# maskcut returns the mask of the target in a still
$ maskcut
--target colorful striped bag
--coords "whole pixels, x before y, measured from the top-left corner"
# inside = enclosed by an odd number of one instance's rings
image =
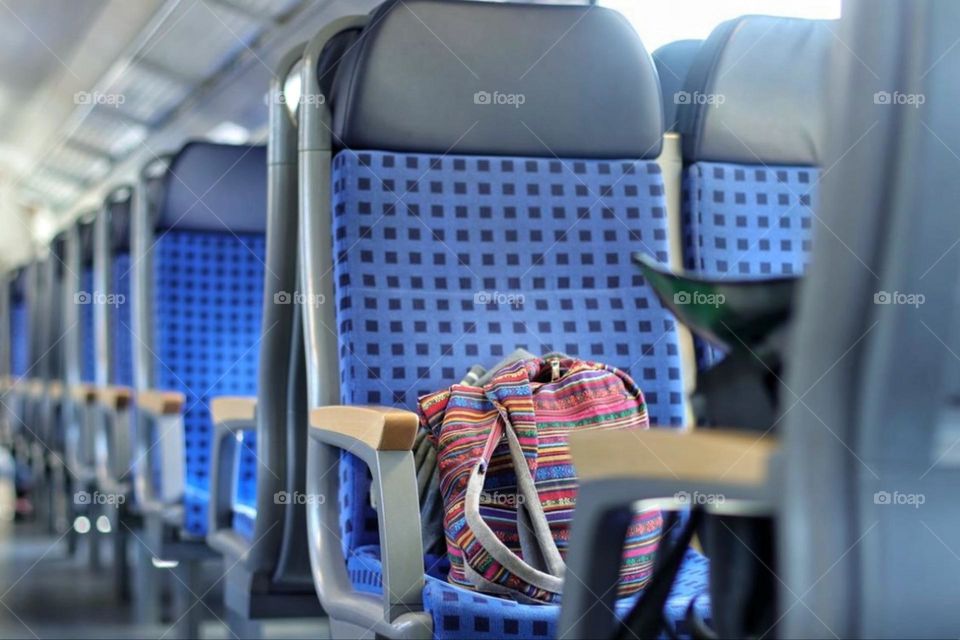
[[[571,358],[524,359],[502,367],[484,386],[458,385],[420,398],[420,420],[436,446],[444,513],[444,530],[451,567],[448,578],[451,583],[482,592],[508,596],[524,603],[558,603],[561,595],[566,551],[578,486],[568,446],[569,432],[575,429],[645,429],[649,426],[643,394],[628,374],[606,365]],[[651,574],[662,522],[659,510],[638,513],[628,531],[619,586],[619,596],[631,595],[644,587]]]

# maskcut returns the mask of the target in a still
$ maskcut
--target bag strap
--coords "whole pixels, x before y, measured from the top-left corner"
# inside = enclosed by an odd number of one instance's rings
[[[617,638],[639,638],[643,640],[661,637],[661,630],[665,628],[663,612],[688,548],[703,516],[703,509],[694,507],[690,513],[687,523],[671,546],[664,545],[665,535],[658,549],[656,567],[653,575],[636,604],[618,625]],[[669,635],[673,636],[673,629],[667,629]]]
[[[503,408],[495,402],[501,417],[495,424],[487,438],[481,459],[476,462],[469,478],[464,506],[467,523],[478,542],[488,554],[508,571],[533,586],[554,593],[561,593],[565,566],[549,527],[536,487],[517,437]],[[535,568],[502,543],[480,515],[480,500],[486,472],[494,451],[505,434],[517,479],[518,491],[524,500],[518,506],[518,510],[524,509],[533,529],[535,541],[546,564],[547,572]]]

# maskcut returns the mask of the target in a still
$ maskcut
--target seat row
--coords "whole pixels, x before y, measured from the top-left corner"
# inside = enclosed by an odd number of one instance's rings
[[[121,186],[54,239],[48,256],[4,277],[9,373],[3,390],[10,444],[32,472],[29,484],[57,527],[87,513],[115,538],[118,590],[128,593],[127,545],[139,551],[137,597],[153,598],[151,572],[173,560],[181,596],[201,593],[201,563],[222,559],[225,606],[237,621],[327,615],[338,637],[544,637],[591,632],[581,621],[612,625],[636,600],[611,601],[605,611],[568,612],[558,628],[559,606],[525,604],[465,590],[445,582],[446,558],[422,538],[414,452],[417,397],[455,383],[475,364],[491,365],[518,348],[606,362],[631,373],[644,392],[652,425],[675,429],[691,423],[687,401],[696,375],[723,355],[692,340],[653,294],[630,256],[638,251],[701,276],[742,280],[802,273],[809,256],[819,177],[820,67],[830,33],[817,21],[750,16],[722,24],[706,41],[676,43],[649,55],[624,18],[610,9],[430,0],[384,3],[370,15],[341,18],[281,60],[271,88],[269,144],[265,147],[194,142],[145,166],[137,184]],[[691,549],[664,615],[674,633],[687,633],[688,608],[710,620],[706,559]],[[203,610],[186,602],[177,614],[186,635],[194,633]],[[292,73],[302,74],[300,99],[283,93]],[[494,95],[523,95],[523,102],[493,100]]]

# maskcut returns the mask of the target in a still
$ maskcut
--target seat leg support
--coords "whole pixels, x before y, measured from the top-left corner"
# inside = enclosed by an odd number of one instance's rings
[[[200,628],[203,618],[204,605],[196,599],[203,593],[201,582],[200,565],[198,561],[185,560],[180,562],[177,567],[173,568],[174,609],[173,613],[174,621],[173,635],[178,638],[200,638]]]

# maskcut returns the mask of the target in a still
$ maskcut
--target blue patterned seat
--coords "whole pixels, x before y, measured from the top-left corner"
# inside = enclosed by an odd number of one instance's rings
[[[157,388],[182,392],[186,398],[183,416],[185,441],[186,477],[184,500],[185,528],[191,535],[202,536],[206,534],[212,425],[208,404],[212,398],[224,395],[256,395],[258,345],[260,333],[264,253],[264,238],[262,234],[170,229],[159,233],[153,249],[154,335],[154,381]]]
[[[145,384],[150,389],[184,394],[181,416],[183,428],[183,531],[190,538],[203,538],[207,533],[213,427],[209,405],[216,396],[256,396],[264,278],[266,198],[265,149],[261,146],[238,146],[196,141],[188,143],[166,161],[147,167],[143,184],[150,205],[136,212],[141,225],[141,246],[149,247],[149,255],[137,255],[136,269],[147,269],[144,305],[149,315],[151,333],[134,345],[136,356],[143,365]],[[237,458],[226,469],[239,477],[231,500],[242,528],[253,507],[248,498],[255,494],[255,440],[250,436],[237,451]],[[148,418],[153,490],[164,502],[181,496],[163,495],[163,487],[181,487],[181,478],[165,478],[164,448],[156,445],[163,436]]]
[[[417,396],[448,385],[475,363],[493,363],[517,348],[544,353],[557,350],[584,358],[608,362],[632,373],[644,390],[653,424],[679,426],[684,418],[678,347],[672,317],[659,305],[629,262],[630,251],[640,249],[666,261],[667,239],[660,167],[649,161],[565,161],[536,158],[467,157],[344,151],[334,162],[334,232],[342,395],[344,404],[388,404],[414,408]],[[344,452],[340,467],[341,540],[346,558],[366,557],[378,543],[377,517],[369,498],[370,474],[363,462]],[[462,592],[484,607],[493,602],[528,612],[516,614],[534,628],[553,629],[555,608],[532,607]],[[445,607],[458,588],[433,581],[425,596],[425,606]],[[379,583],[378,564],[350,572],[358,589]],[[435,622],[450,616],[434,609]]]
[[[817,205],[819,108],[817,86],[820,74],[819,57],[826,49],[830,34],[819,21],[749,15],[720,25],[702,45],[688,73],[683,90],[692,97],[678,108],[686,167],[683,180],[682,218],[685,268],[708,278],[744,280],[800,275],[805,271],[811,250],[813,221]],[[697,355],[701,370],[714,365],[724,355],[718,350],[698,342]]]
[[[667,428],[681,425],[685,416],[679,339],[673,317],[662,307],[629,258],[637,250],[666,262],[669,248],[663,177],[656,161],[663,138],[662,106],[654,65],[623,17],[607,9],[426,0],[384,3],[371,18],[369,30],[341,60],[331,92],[336,146],[331,168],[333,268],[341,402],[348,405],[384,405],[416,410],[418,397],[456,383],[474,364],[492,365],[520,347],[537,354],[559,350],[577,358],[606,362],[630,373],[644,391],[652,424]],[[434,637],[544,637],[554,634],[559,607],[532,605],[480,594],[445,583],[446,558],[425,557],[422,603],[432,621]],[[377,512],[371,504],[371,473],[362,461],[345,450],[340,453],[337,484],[341,548],[354,591],[379,595],[383,580]],[[537,65],[541,50],[529,61],[529,29],[519,38],[518,25],[536,23],[544,49],[555,43],[545,67],[525,77],[524,109],[502,106],[485,86],[507,89],[516,81],[504,69]],[[701,571],[671,606],[678,612],[707,587]],[[584,94],[596,97],[610,113],[584,112]],[[483,32],[495,33],[504,47],[493,55]],[[436,39],[459,43],[455,58]],[[395,76],[406,80],[404,92],[393,91]],[[609,56],[615,43],[631,55]],[[606,67],[608,74],[587,73],[584,69]],[[464,66],[485,79],[475,84]],[[704,560],[692,555],[691,573]]]
[[[435,637],[451,640],[471,640],[478,637],[488,636],[496,638],[557,638],[556,622],[559,615],[559,605],[525,606],[513,601],[468,591],[447,583],[441,571],[428,572],[424,592],[425,609],[431,613]],[[665,618],[671,622],[670,631],[678,637],[689,636],[686,620],[688,608],[692,602],[700,618],[710,622],[710,596],[705,592],[709,563],[703,556],[690,549],[666,604]],[[348,571],[357,589],[378,596],[382,591],[382,568],[377,547],[364,547],[348,559]],[[635,596],[617,601],[614,613],[618,618],[627,615],[637,600]]]
[[[29,347],[30,337],[29,312],[25,292],[27,270],[23,268],[18,271],[10,286],[10,297],[9,301],[10,309],[10,371],[12,377],[19,378],[27,375],[30,367],[29,360]]]
[[[107,312],[110,317],[109,324],[111,331],[111,360],[109,384],[119,386],[134,387],[133,368],[133,343],[131,291],[130,286],[132,278],[130,254],[128,250],[115,252],[112,256],[111,273],[112,290],[108,293],[113,295],[116,304],[107,305]]]
[[[78,332],[81,347],[80,376],[82,382],[91,384],[95,382],[95,369],[96,365],[94,333],[94,304],[85,304],[80,307]],[[93,266],[84,266],[80,275],[80,291],[89,294],[94,291],[93,276]]]

